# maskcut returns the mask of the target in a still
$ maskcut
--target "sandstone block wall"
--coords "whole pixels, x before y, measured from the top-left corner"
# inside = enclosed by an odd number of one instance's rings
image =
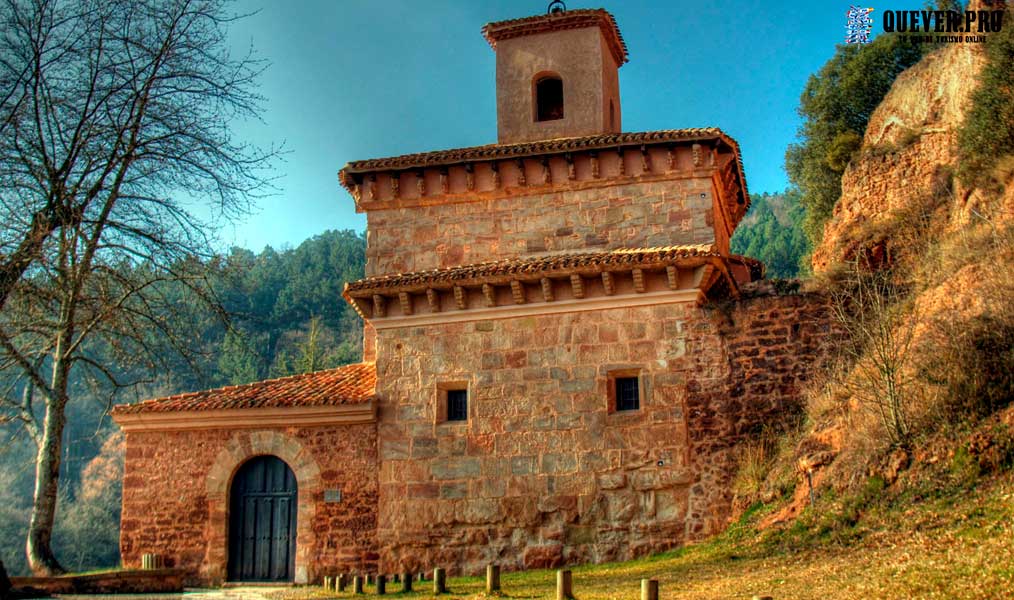
[[[831,333],[821,299],[805,296],[757,298],[728,307],[703,309],[684,303],[493,320],[378,331],[378,370],[380,473],[377,541],[383,569],[446,567],[456,572],[477,573],[491,560],[511,569],[555,566],[565,563],[621,560],[670,548],[721,531],[729,513],[733,447],[766,420],[799,408],[801,386]],[[638,374],[643,392],[640,411],[613,413],[609,403],[610,374]],[[470,418],[465,424],[441,421],[442,388],[468,388]]]
[[[543,193],[513,193],[509,195],[385,210],[371,210],[368,214],[366,276],[408,272],[522,256],[574,250],[598,251],[626,247],[665,246],[679,244],[709,244],[715,242],[715,195],[711,177],[698,175],[694,177],[591,187]],[[617,169],[619,158],[613,153],[601,153],[604,174]],[[656,160],[665,160],[664,151]]]
[[[227,566],[228,496],[231,477],[242,463],[256,455],[273,454],[285,461],[295,473],[298,487],[296,581],[315,581],[324,572],[375,569],[377,559],[375,538],[377,497],[376,468],[376,428],[373,424],[322,428],[302,427],[265,430],[211,430],[127,433],[126,440],[120,546],[124,567],[139,568],[143,553],[158,553],[167,558],[167,566],[188,569],[190,582],[215,583],[224,580]],[[339,488],[343,494],[341,503],[324,503],[324,491]]]
[[[804,405],[807,382],[825,363],[841,332],[835,329],[826,298],[818,294],[776,295],[762,289],[768,284],[762,281],[744,287],[744,293],[754,296],[735,302],[701,309],[701,320],[695,330],[697,344],[701,346],[717,345],[721,350],[720,362],[704,353],[691,356],[691,371],[699,374],[688,383],[687,424],[693,470],[699,475],[692,498],[699,502],[692,509],[709,516],[704,521],[689,524],[688,528],[699,536],[724,530],[731,507],[731,484],[735,469],[735,446],[768,426],[780,427],[798,417]]]
[[[170,566],[188,570],[191,582],[218,583],[226,576],[229,482],[240,465],[253,456],[272,453],[294,470],[299,488],[297,524],[296,582],[314,581],[334,572],[394,572],[443,566],[457,573],[477,573],[491,560],[513,569],[626,559],[671,548],[719,532],[727,525],[735,446],[766,423],[780,421],[800,409],[805,382],[834,336],[824,299],[812,295],[762,296],[704,309],[688,302],[378,330],[378,424],[255,430],[212,430],[127,433],[120,549],[125,567],[138,567],[142,553],[162,553]],[[615,412],[610,405],[611,376],[639,376],[642,406],[635,412]],[[469,390],[469,420],[463,424],[443,421],[440,408],[447,389]],[[341,489],[341,503],[323,502],[327,489]]]

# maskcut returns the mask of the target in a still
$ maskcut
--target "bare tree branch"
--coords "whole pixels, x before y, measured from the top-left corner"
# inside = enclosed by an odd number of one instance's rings
[[[227,124],[237,117],[257,118],[261,100],[254,86],[265,65],[250,55],[234,59],[228,51],[225,28],[232,20],[222,0],[0,0],[0,259],[0,379],[21,382],[22,402],[0,400],[5,416],[21,420],[38,446],[35,491],[28,543],[29,563],[41,575],[62,572],[50,546],[57,496],[62,438],[74,380],[102,386],[111,391],[149,378],[170,360],[181,360],[197,368],[195,341],[186,328],[197,305],[224,316],[204,273],[215,242],[206,222],[187,208],[196,201],[212,207],[214,215],[227,219],[247,214],[254,199],[271,190],[268,173],[277,150],[261,150],[232,139]],[[46,411],[38,422],[36,408]]]

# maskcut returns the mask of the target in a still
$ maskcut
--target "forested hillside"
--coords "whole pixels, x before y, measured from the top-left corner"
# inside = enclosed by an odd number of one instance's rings
[[[81,377],[74,383],[75,394],[69,407],[61,484],[61,497],[55,534],[55,550],[69,569],[77,570],[118,564],[119,493],[118,434],[105,413],[111,404],[331,367],[359,360],[361,353],[361,325],[358,317],[340,296],[343,282],[363,277],[366,241],[362,234],[347,230],[322,233],[291,249],[276,250],[269,247],[258,253],[238,248],[209,262],[211,283],[227,316],[205,313],[195,315],[197,351],[158,378],[118,390]],[[0,558],[12,574],[25,574],[27,570],[23,548],[30,510],[35,448],[15,421],[0,426]],[[123,381],[130,381],[130,369],[124,369]],[[187,302],[186,294],[180,292],[179,302]]]
[[[731,249],[733,253],[747,256],[761,260],[766,266],[766,273],[768,278],[794,278],[800,275],[810,248],[802,226],[805,211],[800,202],[800,195],[798,191],[791,189],[779,194],[752,195],[750,211],[740,224],[731,240]]]

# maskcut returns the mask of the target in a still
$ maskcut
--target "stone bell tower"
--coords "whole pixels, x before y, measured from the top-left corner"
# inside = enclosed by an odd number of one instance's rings
[[[621,121],[618,69],[628,59],[625,45],[612,15],[603,9],[564,10],[562,2],[553,2],[549,14],[491,23],[483,27],[483,34],[496,52],[498,143],[503,144],[621,132]]]

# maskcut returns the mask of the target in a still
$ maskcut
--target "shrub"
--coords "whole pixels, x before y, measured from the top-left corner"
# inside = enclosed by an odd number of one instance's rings
[[[908,289],[896,281],[894,274],[886,270],[868,271],[860,260],[855,260],[841,282],[831,291],[832,313],[838,325],[845,334],[840,347],[843,358],[852,368],[839,382],[849,393],[851,400],[864,410],[878,416],[891,445],[908,446],[913,432],[911,403],[915,393],[913,378],[914,305],[908,301]]]
[[[987,314],[966,320],[939,319],[934,325],[938,334],[933,354],[928,354],[923,373],[929,383],[943,387],[944,393],[938,408],[941,422],[964,420],[977,421],[1014,402],[1014,323],[1006,316]]]

